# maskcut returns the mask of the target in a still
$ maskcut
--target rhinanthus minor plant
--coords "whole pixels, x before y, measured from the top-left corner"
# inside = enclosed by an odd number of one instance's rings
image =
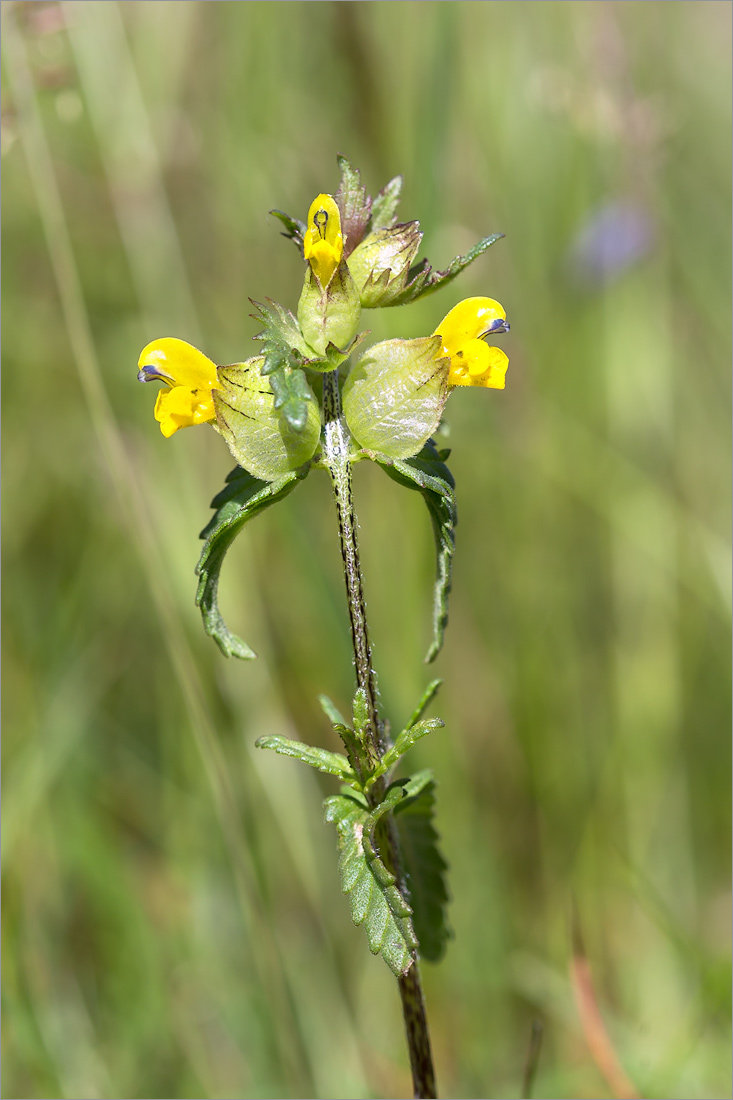
[[[327,471],[335,494],[357,683],[349,721],[325,695],[319,701],[345,747],[343,755],[277,736],[261,737],[257,745],[297,759],[342,781],[341,792],[325,800],[325,817],[337,830],[343,893],[348,894],[353,922],[364,927],[370,950],[384,959],[399,983],[416,1098],[437,1096],[418,959],[439,960],[448,941],[446,871],[434,825],[435,783],[429,770],[393,780],[394,768],[417,741],[444,724],[439,718],[423,718],[442,681],[432,681],[403,729],[394,738],[381,712],[368,630],[351,482],[351,465],[364,459],[377,463],[396,483],[423,494],[433,524],[437,555],[432,642],[426,660],[432,662],[441,648],[447,617],[456,517],[454,481],[446,464],[449,451],[438,449],[432,438],[455,387],[504,388],[508,356],[484,338],[508,331],[505,310],[491,297],[472,297],[457,303],[426,337],[387,340],[362,349],[361,310],[408,304],[447,285],[503,234],[489,235],[439,273],[425,260],[413,264],[422,240],[418,222],[397,223],[395,214],[403,180],[396,176],[372,200],[348,161],[340,156],[341,182],[335,196],[320,193],[312,203],[305,223],[274,210],[304,261],[304,283],[296,315],[276,303],[256,304],[261,354],[221,367],[185,341],[168,336],[150,342],[140,354],[138,380],[162,382],[153,412],[166,438],[181,428],[208,423],[222,435],[237,463],[212,503],[215,514],[203,531],[196,598],[206,630],[226,656],[254,659],[255,653],[225,625],[217,603],[219,576],[226,552],[248,520],[283,499],[316,468]]]

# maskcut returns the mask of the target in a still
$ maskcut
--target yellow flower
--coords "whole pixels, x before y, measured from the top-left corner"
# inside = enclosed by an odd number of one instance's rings
[[[216,365],[197,349],[186,342],[176,338],[160,338],[147,345],[139,358],[138,380],[144,382],[155,380],[163,381],[166,387],[160,390],[157,397],[154,412],[163,434],[167,438],[180,428],[210,422],[216,418],[211,390],[219,388]]]
[[[308,261],[322,288],[327,286],[342,258],[344,247],[339,209],[331,195],[319,194],[311,205],[308,216],[308,227],[304,237],[304,256]]]
[[[491,333],[506,332],[509,328],[503,307],[495,300],[485,297],[473,297],[462,301],[451,310],[432,335],[440,335],[443,343],[442,354],[450,359],[448,384],[452,386],[479,386],[501,389],[505,388],[505,375],[508,364],[508,357],[501,349],[485,344],[483,337]]]

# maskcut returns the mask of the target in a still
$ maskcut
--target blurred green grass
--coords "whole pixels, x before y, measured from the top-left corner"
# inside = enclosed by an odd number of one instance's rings
[[[314,477],[242,537],[226,565],[221,596],[227,617],[261,655],[251,666],[226,662],[201,631],[193,601],[198,532],[231,461],[214,433],[184,432],[165,443],[153,422],[151,392],[134,384],[138,351],[155,335],[178,334],[226,363],[252,350],[248,295],[296,304],[301,266],[266,211],[275,206],[302,217],[314,193],[337,186],[336,152],[348,154],[371,191],[404,172],[403,218],[420,217],[426,253],[439,267],[487,231],[507,233],[453,288],[414,306],[366,316],[375,337],[426,334],[460,297],[486,292],[504,303],[512,324],[507,391],[455,394],[447,411],[461,516],[450,626],[435,672],[446,680],[436,708],[447,728],[415,751],[415,764],[434,767],[439,781],[439,824],[451,870],[453,940],[445,960],[425,973],[441,1096],[519,1096],[532,1019],[545,1023],[534,1096],[610,1096],[586,1046],[569,979],[571,906],[577,906],[602,1012],[621,1063],[643,1096],[722,1098],[730,1091],[730,677],[729,673],[730,25],[729,3],[113,3],[3,4],[4,593],[4,1097],[406,1096],[410,1092],[397,995],[387,968],[369,955],[339,893],[333,835],[321,823],[320,801],[332,784],[251,748],[258,735],[278,732],[335,748],[315,698],[321,690],[347,706],[352,676],[333,513],[325,478]],[[370,614],[383,699],[394,723],[409,714],[425,683],[433,547],[422,505],[370,467],[355,474]],[[81,285],[57,284],[49,257],[63,260],[66,232]],[[43,224],[50,178],[58,184],[64,221]],[[631,252],[619,258],[602,248],[608,220]]]

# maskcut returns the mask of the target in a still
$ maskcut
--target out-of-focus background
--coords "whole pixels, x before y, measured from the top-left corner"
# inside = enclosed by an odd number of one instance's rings
[[[434,709],[447,726],[414,751],[412,765],[434,767],[439,783],[438,823],[451,872],[453,940],[442,963],[424,968],[440,1091],[445,1097],[521,1097],[534,1020],[543,1026],[534,1097],[721,1097],[730,1096],[729,534],[731,4],[712,3],[220,2],[3,3],[4,714],[4,1097],[399,1097],[411,1090],[394,979],[351,924],[338,881],[334,831],[322,823],[321,802],[335,782],[252,747],[267,732],[338,748],[315,699],[323,691],[346,708],[353,686],[333,509],[325,476],[318,474],[244,532],[223,569],[223,612],[260,654],[257,663],[227,662],[203,632],[193,603],[199,531],[233,461],[213,430],[184,431],[165,442],[151,416],[155,389],[135,383],[138,352],[154,336],[179,335],[222,364],[255,353],[248,296],[296,306],[303,266],[267,211],[275,206],[303,218],[315,193],[337,188],[336,152],[349,155],[372,193],[398,172],[406,177],[401,217],[421,219],[425,254],[439,267],[493,230],[507,234],[455,284],[416,305],[365,315],[374,337],[426,335],[461,297],[485,293],[502,301],[512,323],[506,391],[457,391],[446,410],[461,512],[450,625],[443,655],[426,668],[434,550],[424,505],[364,462],[355,473],[369,608],[383,700],[394,724],[406,719],[431,675],[446,680]],[[578,992],[588,972],[606,1036]]]

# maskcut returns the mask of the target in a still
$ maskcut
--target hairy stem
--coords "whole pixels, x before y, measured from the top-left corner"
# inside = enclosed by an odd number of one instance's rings
[[[324,461],[329,471],[335,496],[352,637],[357,684],[366,694],[368,717],[365,748],[371,767],[380,761],[386,748],[383,724],[379,716],[378,697],[369,636],[357,536],[357,522],[353,502],[349,437],[342,420],[337,370],[323,375],[324,434],[325,438]],[[437,1096],[426,1010],[417,957],[413,952],[413,962],[407,973],[398,979],[413,1080],[414,1097],[431,1100]],[[395,877],[398,890],[406,896],[404,872],[401,863],[395,827],[389,822],[383,833],[384,860]],[[384,792],[384,780],[379,780],[371,790],[371,802],[378,803]]]

